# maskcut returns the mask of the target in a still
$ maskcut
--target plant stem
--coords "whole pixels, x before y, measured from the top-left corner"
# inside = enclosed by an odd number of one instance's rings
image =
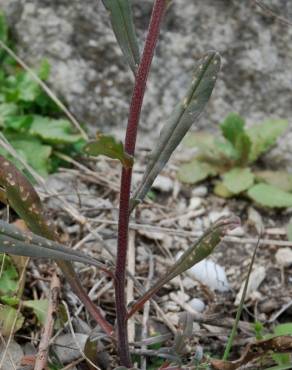
[[[127,313],[125,295],[126,262],[127,256],[129,216],[129,208],[132,173],[132,168],[123,168],[121,177],[119,215],[118,234],[118,242],[117,257],[115,275],[115,292],[117,319],[118,349],[121,365],[131,368],[131,361],[128,342],[127,323]],[[168,0],[155,0],[141,61],[138,68],[132,97],[131,101],[125,140],[125,151],[130,155],[134,157],[137,134],[138,125],[148,76],[160,29],[160,27],[167,1]]]

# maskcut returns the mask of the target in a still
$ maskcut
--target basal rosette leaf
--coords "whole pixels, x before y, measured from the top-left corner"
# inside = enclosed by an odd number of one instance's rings
[[[249,161],[253,162],[258,159],[260,155],[264,153],[274,145],[279,137],[284,133],[288,126],[288,120],[268,120],[260,124],[252,127],[246,130],[247,133],[252,143],[251,150],[249,157]]]
[[[206,162],[200,161],[199,159],[195,158],[190,162],[186,163],[181,166],[178,172],[178,179],[183,182],[186,183],[190,184],[194,184],[206,179],[206,178],[210,176],[214,176],[218,174],[218,172],[217,168],[213,165]]]
[[[250,188],[247,193],[250,198],[257,203],[262,206],[272,208],[284,208],[292,206],[292,194],[284,191],[274,186],[267,184],[263,183],[259,183]]]
[[[248,189],[253,185],[255,176],[254,175],[249,168],[234,168],[223,175],[223,184],[227,189],[229,191],[234,194],[238,194]]]
[[[237,139],[238,135],[244,133],[244,128],[245,122],[243,118],[239,115],[235,113],[230,113],[225,119],[221,125],[220,124],[220,128],[224,137],[231,143],[235,146]]]

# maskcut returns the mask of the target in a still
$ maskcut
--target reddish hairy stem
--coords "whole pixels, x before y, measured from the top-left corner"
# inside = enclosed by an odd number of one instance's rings
[[[121,365],[131,368],[131,361],[128,342],[127,323],[127,313],[125,295],[126,262],[127,258],[128,235],[129,215],[129,208],[132,173],[132,169],[122,168],[120,191],[119,219],[118,232],[118,245],[116,266],[115,275],[115,292],[117,319],[118,351]],[[140,64],[137,71],[133,93],[130,108],[127,128],[125,140],[125,151],[132,156],[134,155],[136,142],[138,125],[148,76],[159,33],[161,23],[166,5],[166,0],[156,0],[154,4],[144,48]]]

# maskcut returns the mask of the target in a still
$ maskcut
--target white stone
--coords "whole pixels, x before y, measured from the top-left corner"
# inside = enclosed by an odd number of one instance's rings
[[[219,212],[217,211],[211,211],[209,215],[209,218],[212,224],[213,223],[215,222],[222,217],[228,216],[230,215],[230,211],[227,209],[225,209]]]
[[[208,259],[205,259],[198,263],[194,265],[194,266],[187,270],[187,273],[203,284],[208,286],[211,290],[215,290],[220,292],[224,292],[230,289],[228,281],[226,275],[225,270],[223,267]],[[183,254],[180,251],[175,258],[177,259]]]
[[[243,227],[240,226],[232,230],[228,231],[228,235],[232,236],[236,236],[241,237],[245,235],[245,231],[244,231]]]
[[[265,267],[261,266],[254,266],[254,268],[250,275],[246,293],[245,297],[245,301],[249,299],[254,292],[258,289],[261,283],[262,283],[266,276],[266,271]],[[239,305],[243,292],[245,284],[245,279],[242,283],[240,290],[237,295],[235,301],[235,305]]]
[[[195,188],[192,191],[192,196],[199,197],[204,197],[208,194],[208,190],[206,186],[199,186]]]
[[[191,210],[192,210],[196,209],[200,207],[202,203],[202,199],[198,197],[194,197],[190,199],[190,203],[188,208]]]
[[[191,299],[188,303],[195,311],[199,312],[199,313],[204,311],[205,307],[205,303],[200,299],[196,298]]]
[[[285,247],[287,248],[280,248],[276,253],[275,257],[277,262],[279,266],[283,267],[287,267],[291,265],[292,265],[292,252],[291,248]]]
[[[168,177],[162,175],[158,175],[154,182],[152,186],[153,188],[161,191],[162,192],[170,192],[173,188],[173,181]]]

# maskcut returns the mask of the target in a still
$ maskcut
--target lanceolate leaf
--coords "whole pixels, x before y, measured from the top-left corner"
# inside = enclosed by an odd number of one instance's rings
[[[85,153],[93,156],[104,155],[110,158],[117,159],[121,162],[124,167],[129,168],[133,166],[133,158],[125,152],[122,142],[118,141],[113,137],[108,135],[97,134],[97,140],[87,143],[83,149]]]
[[[0,186],[4,188],[7,200],[11,206],[26,223],[30,230],[49,239],[53,239],[57,238],[57,235],[52,224],[48,222],[45,216],[40,199],[31,184],[13,164],[2,156],[0,154]]]
[[[103,264],[92,257],[85,254],[80,251],[74,250],[40,236],[30,233],[24,232],[17,228],[2,221],[0,223],[0,252],[5,253],[22,256],[26,256],[34,258],[48,258],[56,260],[73,261],[87,264],[95,266],[108,273],[108,268]]]
[[[240,225],[239,217],[235,217],[224,218],[219,220],[202,235],[196,243],[187,250],[181,256],[161,279],[140,298],[132,307],[129,314],[129,317],[157,292],[161,287],[180,274],[181,274],[190,268],[210,255],[214,249],[220,242],[228,230],[231,230]]]
[[[139,46],[134,25],[132,12],[129,0],[102,0],[104,5],[108,11],[110,16],[112,27],[115,34],[116,38],[127,61],[131,69],[135,73],[140,60]]]
[[[163,168],[176,148],[192,125],[202,112],[210,97],[213,90],[220,67],[220,57],[218,53],[213,51],[206,54],[204,58],[200,60],[196,69],[194,75],[190,88],[182,102],[177,105],[167,123],[162,129],[158,142],[155,144],[141,184],[134,194],[133,199],[142,201],[152,185],[156,177]]]
[[[30,183],[12,163],[0,155],[0,186],[4,188],[8,202],[16,212],[25,222],[32,232],[52,241],[58,240],[58,236],[52,223],[48,221],[43,209],[41,201],[38,195]],[[72,250],[70,249],[61,255],[61,251],[58,258],[55,251],[55,257],[48,257],[53,254],[51,249],[47,258],[55,258],[62,272],[65,276],[72,288],[75,294],[79,297],[96,321],[101,325],[104,330],[111,331],[110,326],[100,319],[100,313],[96,307],[87,296],[78,278],[75,273],[74,269],[68,258],[68,253],[72,255]],[[37,254],[34,246],[30,246],[30,250],[25,253],[25,249],[28,245],[13,238],[12,240],[7,240],[9,245],[16,244],[14,248],[16,248],[18,242],[18,249],[13,253],[28,256],[32,255],[36,256],[42,256],[40,252],[47,253],[49,248],[44,248],[44,252],[39,249]],[[13,254],[11,248],[8,253]],[[40,247],[44,246],[41,243]],[[5,240],[3,240],[2,247]],[[22,249],[21,253],[18,251]]]

